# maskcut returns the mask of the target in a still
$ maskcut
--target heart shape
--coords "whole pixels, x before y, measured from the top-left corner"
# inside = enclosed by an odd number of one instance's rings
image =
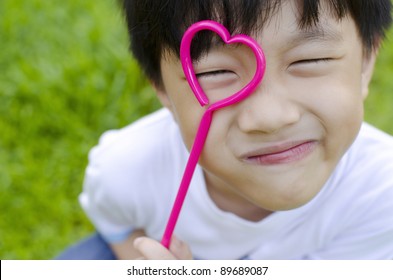
[[[266,66],[266,60],[262,49],[256,41],[247,35],[240,34],[232,37],[226,28],[222,25],[214,21],[209,20],[205,20],[196,23],[187,29],[182,39],[180,49],[180,58],[184,73],[189,84],[194,94],[201,106],[209,105],[209,100],[199,83],[193,67],[190,49],[192,40],[196,33],[203,30],[209,30],[217,33],[226,44],[240,43],[248,46],[254,52],[257,67],[254,75],[250,82],[241,89],[230,96],[218,101],[214,104],[210,104],[210,109],[215,110],[234,104],[244,99],[252,93],[259,84],[263,78]]]

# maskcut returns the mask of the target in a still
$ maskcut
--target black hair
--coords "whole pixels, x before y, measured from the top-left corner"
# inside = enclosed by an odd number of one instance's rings
[[[133,54],[148,78],[159,87],[162,83],[160,68],[160,60],[167,50],[179,56],[179,49],[182,36],[187,27],[197,21],[209,19],[220,22],[233,34],[238,33],[249,34],[263,26],[280,7],[284,0],[149,0],[122,0],[130,39],[130,47]],[[365,49],[368,52],[378,47],[391,23],[391,0],[322,0],[327,2],[333,15],[340,19],[349,14],[351,15],[355,22]],[[321,0],[296,0],[301,10],[301,16],[298,23],[301,28],[310,27],[318,23]],[[212,32],[199,32],[193,42],[192,57],[197,58],[209,49],[212,38]]]

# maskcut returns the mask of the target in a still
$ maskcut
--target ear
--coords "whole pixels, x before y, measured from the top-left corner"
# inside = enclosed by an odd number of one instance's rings
[[[369,85],[373,74],[374,68],[375,63],[378,52],[378,50],[374,50],[369,53],[365,53],[363,59],[362,63],[361,84],[361,94],[365,100],[368,95],[369,89]]]
[[[164,86],[165,85],[156,85],[153,83],[152,85],[156,92],[158,98],[163,107],[167,108],[168,109],[172,112],[172,107],[173,109],[172,103],[168,95]]]

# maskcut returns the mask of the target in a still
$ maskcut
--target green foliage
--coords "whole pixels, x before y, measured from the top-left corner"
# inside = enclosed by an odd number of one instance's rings
[[[127,36],[121,13],[116,0],[85,1],[75,0],[62,1],[34,0],[0,0],[0,174],[0,259],[51,259],[64,248],[94,230],[79,206],[76,198],[80,192],[89,149],[97,143],[99,137],[105,130],[122,127],[139,117],[159,107],[153,92],[129,54]],[[393,134],[393,125],[391,108],[393,104],[393,82],[391,78],[393,61],[393,42],[387,42],[381,52],[366,109],[367,120]]]
[[[386,40],[381,49],[377,61],[373,78],[370,87],[370,92],[365,104],[365,119],[369,122],[386,131],[393,135],[393,78],[392,80],[393,72],[393,29],[391,29]]]
[[[105,0],[93,1],[1,0],[0,5],[0,129],[1,133],[0,142],[0,259],[52,259],[60,250],[93,230],[78,204],[77,197],[80,192],[89,149],[97,143],[100,134],[109,129],[121,127],[158,107],[153,91],[147,85],[129,54],[126,32],[116,1]]]

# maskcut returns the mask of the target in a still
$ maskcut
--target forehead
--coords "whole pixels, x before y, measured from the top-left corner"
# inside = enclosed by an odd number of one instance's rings
[[[286,44],[295,45],[306,41],[311,42],[319,42],[330,41],[335,42],[343,41],[345,38],[344,34],[347,29],[343,26],[349,23],[355,28],[355,23],[349,16],[339,19],[331,13],[330,7],[325,4],[320,5],[318,21],[309,26],[301,26],[299,23],[300,12],[299,7],[294,1],[286,1],[274,15],[273,14],[268,23],[260,30],[253,32],[252,36],[268,41],[284,36],[285,41]]]
[[[306,43],[325,44],[330,44],[333,48],[335,44],[340,43],[357,33],[355,23],[351,17],[347,16],[340,19],[333,15],[330,8],[326,4],[320,6],[318,22],[308,26],[303,26],[299,25],[300,10],[296,1],[285,1],[276,12],[272,14],[268,22],[260,29],[254,31],[250,34],[261,43],[262,47],[271,45],[280,46],[287,49]],[[210,49],[228,49],[236,47],[231,45],[225,45],[218,36],[214,36],[211,40]]]
[[[339,28],[342,21],[351,20],[356,29],[355,23],[350,16],[337,8],[332,7],[332,2],[324,0],[312,2],[317,6],[317,11],[305,12],[304,7],[304,2],[309,3],[309,1],[291,0],[285,1],[260,1],[274,3],[270,5],[259,5],[264,9],[259,11],[261,13],[259,17],[250,20],[254,23],[251,23],[239,18],[238,27],[233,27],[237,22],[226,21],[224,24],[232,34],[243,33],[264,41],[277,40],[282,35],[287,35],[285,42],[281,43],[296,45],[302,42],[307,41],[317,42],[318,41],[341,41],[346,38],[342,34],[344,30]],[[222,47],[222,40],[211,34],[204,34],[193,41],[193,58],[197,59],[209,52],[210,48]],[[226,16],[220,16],[220,11],[218,11],[215,20],[222,22],[222,18]],[[279,39],[284,40],[284,38]]]
[[[229,15],[230,11],[223,12],[222,10],[218,10],[211,19],[220,22],[228,29],[231,34],[237,34],[242,33],[252,36],[260,42],[263,48],[267,47],[270,43],[274,41],[276,46],[281,44],[280,48],[291,47],[299,45],[305,42],[314,42],[312,43],[329,42],[333,43],[346,40],[345,31],[341,26],[343,22],[350,22],[351,28],[349,30],[358,36],[359,33],[354,20],[347,12],[337,7],[335,9],[332,1],[321,0],[313,2],[317,7],[317,11],[305,12],[303,3],[310,3],[310,1],[296,0],[286,0],[264,1],[258,0],[258,3],[265,3],[259,5],[259,10],[252,12],[255,14],[259,12],[261,13],[257,19],[253,18],[248,21],[244,21],[244,15],[240,16],[235,14],[234,19],[225,21],[225,17]],[[194,60],[197,61],[207,54],[213,49],[227,48],[220,38],[212,32],[200,32],[193,40],[191,48],[191,55]],[[179,52],[180,40],[174,45],[169,44],[163,47],[161,54],[161,60],[173,56],[179,58]],[[275,3],[273,5],[266,5],[266,3]],[[190,19],[185,19],[185,23]],[[196,22],[191,20],[191,24]],[[219,4],[223,1],[217,1]]]

